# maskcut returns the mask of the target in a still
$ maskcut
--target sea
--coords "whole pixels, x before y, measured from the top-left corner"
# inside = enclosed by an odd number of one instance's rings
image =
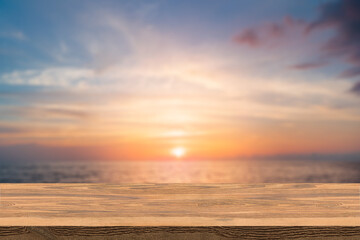
[[[324,182],[329,183],[360,183],[360,161],[343,161],[339,160],[335,161],[317,160],[281,160],[261,160],[189,161],[182,160],[176,161],[136,161],[88,162],[84,161],[78,162],[32,162],[18,163],[0,162],[0,183],[111,183],[115,184],[126,183],[320,183]]]

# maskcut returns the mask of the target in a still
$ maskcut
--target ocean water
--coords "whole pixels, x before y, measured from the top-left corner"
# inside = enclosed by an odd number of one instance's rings
[[[248,161],[240,160],[238,161],[171,161],[167,162],[163,161],[155,162],[122,161],[116,162],[82,162],[12,163],[0,163],[0,183],[6,183],[84,183],[193,183],[288,183],[324,182],[335,183],[360,183],[360,161],[343,161],[277,160],[254,160]]]

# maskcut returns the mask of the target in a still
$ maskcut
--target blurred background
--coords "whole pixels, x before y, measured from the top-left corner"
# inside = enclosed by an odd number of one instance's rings
[[[229,182],[244,183],[267,182],[360,182],[360,0],[312,0],[304,1],[270,0],[257,1],[247,0],[207,0],[189,1],[166,0],[100,1],[93,0],[61,1],[33,0],[0,0],[0,182],[109,182],[113,183],[142,182],[191,182],[212,183]]]

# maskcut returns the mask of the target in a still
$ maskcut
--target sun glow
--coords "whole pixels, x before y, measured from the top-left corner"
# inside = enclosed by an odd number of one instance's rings
[[[186,149],[183,147],[178,147],[171,149],[171,154],[177,158],[182,158],[186,153]]]

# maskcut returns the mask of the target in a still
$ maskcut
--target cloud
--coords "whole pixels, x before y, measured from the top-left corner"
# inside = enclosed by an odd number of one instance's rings
[[[0,32],[0,38],[5,38],[19,40],[25,40],[27,39],[24,33],[20,31],[7,31],[5,32]]]
[[[51,116],[58,117],[73,118],[84,119],[88,119],[91,115],[91,114],[87,112],[82,110],[68,109],[63,109],[52,108],[48,109],[43,109],[43,110],[45,114],[49,114]]]
[[[103,140],[107,142],[118,141],[136,136],[146,136],[155,137],[164,132],[172,132],[181,129],[193,129],[206,135],[210,131],[219,131],[214,125],[239,128],[239,122],[247,123],[248,119],[261,119],[261,121],[286,120],[336,120],[357,121],[360,115],[353,106],[354,98],[336,91],[349,88],[348,82],[320,82],[302,78],[297,81],[290,81],[289,75],[277,75],[269,74],[267,69],[259,71],[259,65],[251,65],[252,55],[241,56],[231,48],[218,47],[218,42],[207,42],[200,45],[180,42],[160,29],[140,21],[130,21],[121,16],[100,12],[85,19],[86,24],[73,35],[78,45],[83,47],[88,59],[83,64],[66,67],[59,65],[46,65],[42,68],[16,71],[0,75],[0,81],[5,87],[0,93],[0,97],[7,102],[7,113],[0,108],[1,118],[9,124],[14,119],[31,131],[22,135],[2,140],[8,142],[67,143],[72,135],[72,141],[99,142]],[[303,23],[287,16],[281,23],[270,23],[259,29],[249,30],[239,37],[239,43],[259,48],[266,43],[266,36],[275,41],[291,35],[291,31],[303,30]],[[69,40],[59,52],[68,60],[76,59],[77,52]],[[332,106],[341,102],[349,108],[336,109]],[[287,74],[296,75],[293,71],[283,71]],[[318,106],[322,106],[325,110],[319,112]]]
[[[350,90],[352,92],[360,96],[360,81],[356,83]]]
[[[349,63],[360,64],[360,2],[357,0],[343,0],[341,1],[330,2],[320,6],[320,17],[315,21],[308,24],[307,32],[311,32],[316,30],[320,30],[330,28],[335,30],[335,35],[327,41],[323,49],[333,56],[345,56]]]
[[[337,58],[344,57],[348,63],[352,64],[353,67],[344,71],[340,76],[348,78],[358,76],[360,73],[360,1],[356,0],[343,0],[341,1],[336,1],[323,4],[320,8],[320,17],[315,21],[309,24],[307,28],[307,32],[311,32],[329,28],[335,30],[335,35],[325,43],[322,50],[329,56]],[[359,82],[357,82],[351,89],[350,92],[359,93]]]
[[[352,78],[360,75],[360,0],[339,0],[328,2],[321,5],[319,9],[320,11],[319,17],[315,20],[310,22],[306,22],[301,20],[296,20],[290,16],[285,18],[281,23],[269,23],[259,28],[250,28],[245,30],[236,37],[237,43],[249,45],[253,47],[263,46],[275,39],[286,38],[286,34],[299,25],[306,36],[314,32],[330,29],[334,31],[333,36],[326,40],[321,47],[321,54],[326,58],[340,58],[345,59],[347,63],[354,66],[342,72],[339,77],[346,78]],[[295,69],[304,70],[321,67],[327,64],[323,61],[317,62],[301,63],[289,67]],[[356,84],[351,88],[350,92],[358,92],[358,83],[354,83]]]
[[[0,126],[0,134],[11,134],[22,133],[26,131],[22,128],[17,127],[5,126]]]
[[[234,37],[234,41],[240,44],[246,44],[250,46],[255,47],[259,45],[260,43],[260,38],[258,34],[255,30],[251,29],[247,29],[238,35]]]
[[[285,16],[281,22],[276,23],[274,22],[266,23],[261,26],[246,29],[242,31],[233,38],[234,42],[241,45],[246,45],[252,47],[257,47],[266,46],[270,43],[274,41],[279,41],[283,37],[285,37],[295,31],[303,30],[306,26],[304,22],[300,20],[295,19],[290,16]]]
[[[310,69],[323,67],[324,66],[328,64],[325,62],[306,62],[304,63],[298,64],[290,66],[290,68],[300,70],[305,70]]]
[[[341,79],[342,78],[349,78],[356,77],[360,75],[360,68],[355,67],[353,68],[348,69],[344,71],[340,74]]]
[[[10,73],[3,74],[0,78],[0,83],[3,83],[13,85],[19,85],[42,86],[50,86],[67,87],[76,85],[77,86],[81,86],[85,84],[90,79],[94,77],[94,73],[93,70],[84,68],[74,68],[54,67],[56,68],[51,68],[36,70],[14,71]]]
[[[44,106],[20,106],[4,107],[0,107],[0,110],[3,112],[4,116],[13,117],[18,117],[22,119],[28,119],[26,120],[32,119],[45,121],[51,119],[55,119],[78,120],[89,120],[94,117],[95,113],[93,113],[87,110],[82,109],[78,106],[74,105],[71,105],[67,103],[67,104],[63,106],[59,106],[48,104]],[[0,124],[0,132],[9,131],[10,132],[18,131],[18,128],[7,127],[3,128]]]
[[[10,161],[12,162],[17,161],[49,161],[50,158],[52,162],[53,161],[62,161],[67,160],[71,161],[94,160],[104,159],[104,155],[100,155],[100,152],[104,150],[97,146],[75,146],[69,147],[65,146],[59,147],[49,146],[33,144],[24,144],[22,145],[0,145],[0,157],[1,161],[5,162]]]

